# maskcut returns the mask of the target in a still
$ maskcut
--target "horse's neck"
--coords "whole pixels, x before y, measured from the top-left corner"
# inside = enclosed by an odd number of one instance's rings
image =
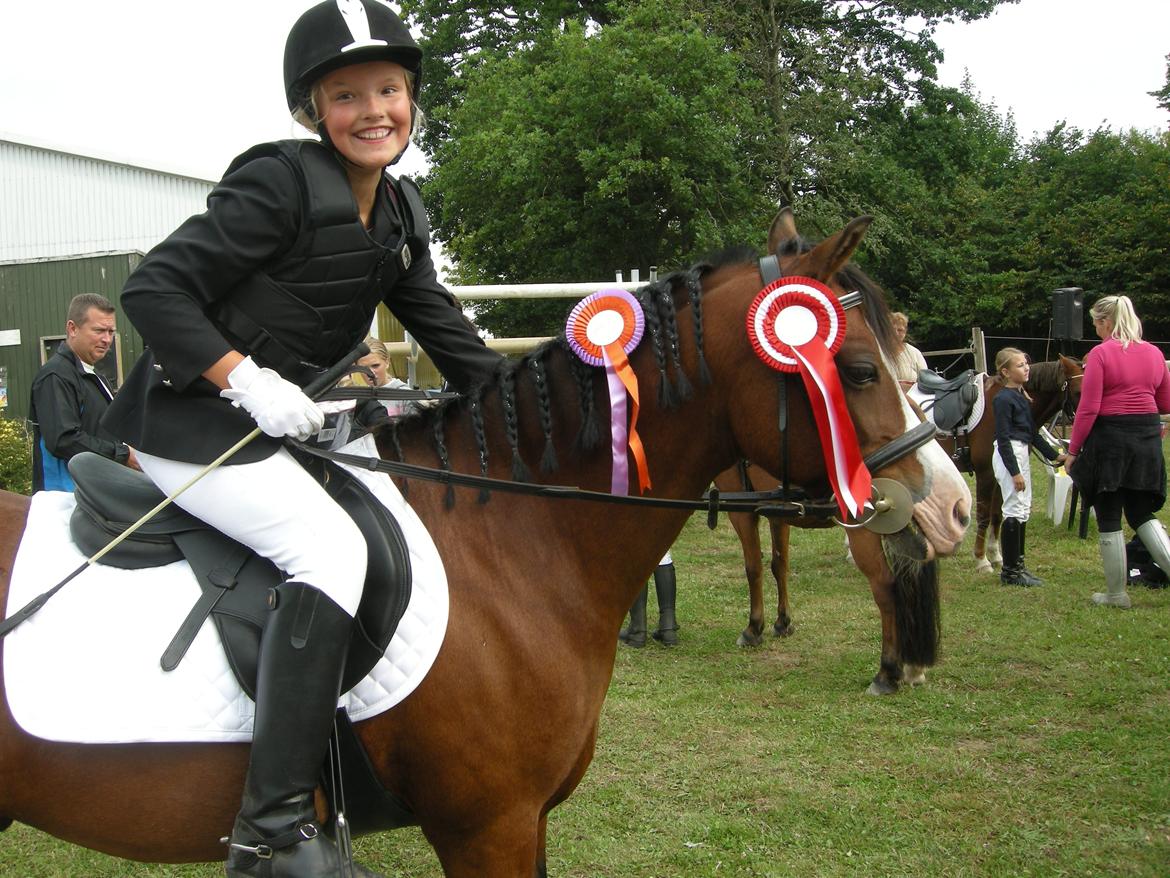
[[[1038,427],[1045,422],[1057,411],[1060,401],[1059,392],[1045,391],[1036,391],[1033,397],[1032,410],[1033,418]]]
[[[1055,413],[1060,404],[1062,391],[1062,376],[1055,376],[1054,369],[1060,365],[1056,363],[1045,362],[1036,364],[1034,375],[1033,387],[1028,391],[1032,398],[1031,408],[1034,419],[1038,426],[1045,421]]]
[[[514,458],[518,455],[524,465],[526,481],[610,493],[614,462],[608,385],[604,371],[596,368],[589,386],[599,438],[594,448],[579,447],[583,417],[580,393],[566,351],[559,348],[546,353],[544,382],[547,388],[547,416],[542,416],[540,395],[533,368],[517,369],[514,394],[498,383],[481,394],[482,430],[474,427],[472,407],[466,402],[447,407],[437,429],[433,418],[402,426],[399,437],[404,461],[435,467],[441,438],[452,472],[481,475],[480,436],[486,447],[487,476],[514,482]],[[709,411],[714,395],[709,388],[695,388],[692,397],[676,410],[663,409],[657,399],[659,381],[653,355],[640,348],[630,359],[638,377],[639,409],[635,429],[643,447],[654,496],[697,500],[718,470],[720,458],[734,459],[729,452],[720,449]],[[530,523],[531,527],[548,527],[553,521],[580,520],[580,532],[611,554],[660,558],[689,515],[686,511],[544,499],[544,519]],[[473,491],[460,490],[456,499],[466,514],[481,514],[495,529],[503,523],[493,521],[493,498],[480,505]],[[633,454],[626,448],[630,494],[639,494],[638,473]],[[546,432],[551,434],[555,470],[541,471],[547,452]],[[379,442],[383,455],[396,460],[397,451],[384,435]],[[523,544],[535,536],[519,522],[514,536]],[[505,403],[510,400],[516,423],[511,428]]]

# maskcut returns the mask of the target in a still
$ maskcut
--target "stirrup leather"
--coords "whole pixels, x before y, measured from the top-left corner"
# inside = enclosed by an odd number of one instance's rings
[[[271,859],[275,852],[292,846],[301,842],[316,838],[320,833],[319,827],[312,821],[301,825],[290,831],[255,845],[246,845],[231,841],[230,836],[221,837],[220,841],[231,849],[253,854],[260,859]]]

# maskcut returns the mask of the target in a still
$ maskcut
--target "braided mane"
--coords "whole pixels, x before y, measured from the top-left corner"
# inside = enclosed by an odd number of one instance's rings
[[[441,470],[451,470],[444,434],[444,424],[451,406],[469,415],[477,447],[481,475],[488,474],[488,451],[484,418],[484,400],[494,388],[502,411],[503,428],[512,452],[511,475],[514,481],[529,481],[531,472],[521,456],[519,446],[520,425],[516,390],[518,382],[529,381],[535,391],[539,424],[545,442],[539,470],[547,474],[556,470],[559,464],[553,443],[552,401],[556,386],[550,379],[550,362],[558,351],[568,363],[569,377],[576,390],[580,420],[573,446],[582,451],[593,450],[601,444],[602,434],[594,401],[596,381],[604,380],[602,370],[582,362],[571,350],[564,333],[540,345],[521,358],[506,360],[489,380],[466,395],[397,420],[382,429],[389,432],[397,459],[404,460],[399,433],[401,427],[422,420],[430,426]],[[640,288],[634,294],[643,308],[646,330],[640,345],[652,346],[659,377],[658,405],[671,410],[693,395],[693,385],[682,366],[678,327],[678,309],[688,303],[698,350],[698,381],[705,386],[711,383],[711,374],[703,352],[702,294],[704,277],[719,268],[750,263],[757,257],[745,248],[735,248]],[[454,494],[449,488],[446,501],[453,504]],[[487,491],[480,491],[480,502],[486,502]]]
[[[595,450],[603,440],[595,404],[595,385],[604,371],[581,361],[571,350],[563,332],[522,357],[505,361],[490,379],[463,397],[452,399],[419,414],[400,419],[402,426],[423,418],[430,426],[441,469],[451,470],[444,435],[444,422],[451,405],[468,412],[477,447],[481,475],[488,474],[488,451],[484,419],[484,401],[488,391],[495,389],[502,411],[503,428],[511,449],[511,476],[514,481],[529,481],[531,473],[519,449],[520,424],[516,390],[519,382],[528,381],[534,388],[544,447],[538,468],[547,475],[559,467],[554,445],[552,403],[556,385],[550,381],[550,363],[555,353],[564,355],[576,394],[580,416],[573,447],[581,451]],[[646,331],[640,345],[651,345],[659,377],[658,405],[667,410],[673,409],[693,396],[693,385],[682,366],[677,313],[688,304],[697,348],[699,384],[706,387],[712,379],[703,351],[704,332],[702,304],[703,280],[718,269],[754,264],[759,254],[742,245],[719,252],[685,270],[674,272],[634,292],[643,309]],[[859,269],[847,264],[835,278],[845,289],[861,291],[866,320],[886,355],[898,347],[882,289]],[[782,244],[778,255],[792,255],[810,250],[812,245],[800,237]],[[404,460],[398,433],[400,424],[397,420],[388,427],[397,459]],[[447,503],[454,503],[454,491],[448,488]],[[488,491],[480,491],[479,502],[488,500]]]

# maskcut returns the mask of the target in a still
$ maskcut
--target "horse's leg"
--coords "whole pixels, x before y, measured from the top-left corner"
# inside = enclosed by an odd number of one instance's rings
[[[456,832],[437,834],[425,833],[437,854],[446,878],[480,878],[487,875],[496,878],[529,878],[546,875],[543,858],[540,854],[538,823],[544,823],[544,818],[535,818],[526,806],[497,814],[491,820],[469,832]]]
[[[790,571],[789,564],[790,554],[789,549],[792,526],[775,519],[769,519],[769,524],[772,547],[771,570],[776,582],[778,599],[777,617],[773,627],[773,635],[780,637],[790,636],[795,630],[789,614],[788,580]]]
[[[988,556],[987,539],[988,530],[991,519],[991,492],[994,486],[994,480],[990,472],[979,469],[976,473],[976,535],[974,549],[974,554],[976,562],[976,572],[983,573],[994,573],[992,562]],[[998,555],[998,545],[996,544],[993,554]]]
[[[763,641],[763,597],[762,582],[763,568],[758,528],[759,516],[749,513],[729,513],[728,517],[740,541],[744,560],[745,575],[748,584],[750,607],[748,624],[736,641],[739,646],[760,646]]]
[[[991,536],[988,542],[988,558],[994,568],[1002,568],[1002,554],[1000,540],[1000,532],[1003,519],[1002,508],[1002,493],[998,484],[993,484],[990,501],[990,530]]]
[[[867,689],[867,695],[884,695],[896,693],[903,681],[904,677],[899,655],[895,611],[894,576],[884,558],[880,535],[858,527],[847,532],[855,563],[867,579],[881,618],[882,642],[879,669]]]
[[[547,878],[546,844],[547,838],[547,812],[540,817],[538,824],[537,855],[534,877],[537,878]]]

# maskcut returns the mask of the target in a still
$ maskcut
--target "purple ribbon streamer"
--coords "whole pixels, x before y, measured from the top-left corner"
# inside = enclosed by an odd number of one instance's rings
[[[626,388],[606,356],[605,367],[610,401],[611,417],[611,448],[612,458],[611,493],[615,495],[627,495],[629,484],[629,467],[627,455],[627,417]]]

